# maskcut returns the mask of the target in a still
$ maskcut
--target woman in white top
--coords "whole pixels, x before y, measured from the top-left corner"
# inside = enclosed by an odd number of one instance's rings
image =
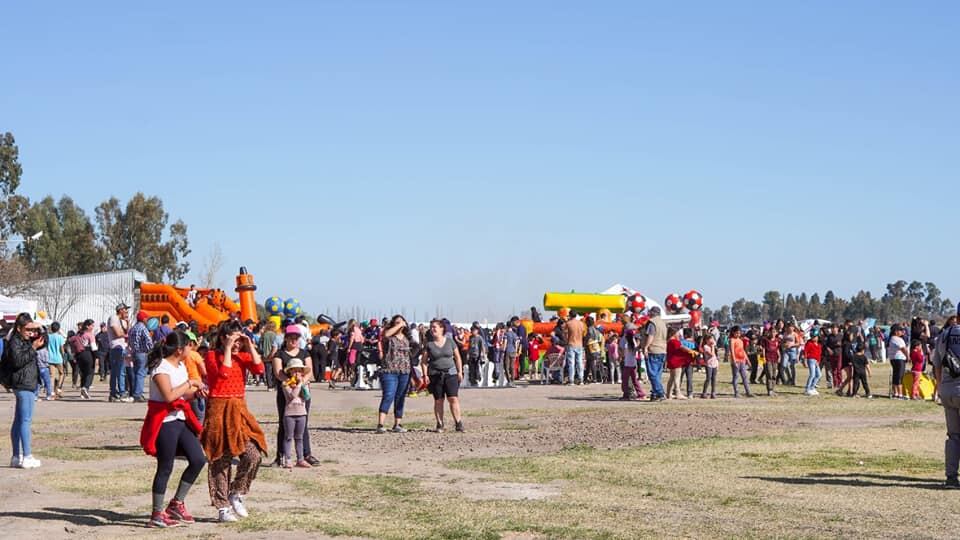
[[[148,356],[150,383],[148,410],[141,435],[141,443],[147,453],[157,457],[157,468],[152,485],[152,514],[147,526],[162,528],[178,526],[182,523],[193,523],[194,519],[186,509],[184,503],[185,497],[206,463],[205,454],[197,436],[200,426],[189,404],[189,400],[203,395],[202,383],[189,380],[185,362],[189,353],[190,340],[183,332],[175,331],[167,336],[163,342],[157,343]],[[164,500],[168,481],[173,469],[174,460],[177,455],[186,456],[189,466],[184,470],[174,497],[164,510]]]
[[[892,334],[887,352],[892,369],[891,394],[891,399],[905,399],[902,384],[902,379],[904,375],[906,362],[909,357],[909,350],[904,339],[904,328],[898,325],[894,325],[891,330]]]

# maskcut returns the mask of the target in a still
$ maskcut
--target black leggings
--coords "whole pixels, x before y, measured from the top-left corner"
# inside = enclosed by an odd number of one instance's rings
[[[853,372],[853,383],[851,395],[857,395],[861,383],[867,396],[871,395],[871,393],[867,376],[866,369],[854,367]]]
[[[89,390],[92,384],[95,367],[95,359],[93,353],[90,349],[86,349],[76,355],[76,364],[80,373],[80,386]]]
[[[899,360],[895,359],[890,361],[893,370],[892,373],[892,384],[895,386],[902,384],[902,379],[904,375],[905,371],[905,360]]]
[[[162,425],[156,440],[157,456],[157,469],[153,480],[152,493],[161,494],[166,492],[167,485],[174,466],[174,460],[177,455],[183,455],[188,459],[188,465],[181,477],[180,483],[193,484],[207,462],[206,456],[196,435],[187,427],[185,421],[177,420]]]

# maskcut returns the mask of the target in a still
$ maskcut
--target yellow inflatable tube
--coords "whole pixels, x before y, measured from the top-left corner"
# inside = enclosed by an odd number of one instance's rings
[[[555,311],[565,307],[582,312],[594,312],[605,309],[615,313],[623,312],[626,308],[626,299],[623,295],[574,293],[567,293],[547,292],[544,296],[543,304],[545,309],[549,311]]]

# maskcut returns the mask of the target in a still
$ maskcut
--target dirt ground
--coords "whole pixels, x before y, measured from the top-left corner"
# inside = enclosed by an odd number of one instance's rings
[[[650,460],[643,452],[685,441],[703,446],[696,452],[725,456],[723,446],[734,440],[738,447],[756,446],[759,457],[801,442],[811,458],[802,469],[770,469],[788,476],[763,476],[765,461],[751,464],[764,479],[807,476],[842,469],[846,453],[870,452],[895,432],[916,428],[894,451],[920,459],[925,467],[911,469],[878,453],[873,463],[884,472],[911,471],[930,488],[943,479],[934,467],[942,456],[942,410],[933,404],[827,397],[807,398],[791,387],[775,398],[733,399],[725,385],[718,399],[660,403],[618,402],[619,388],[609,385],[560,387],[532,385],[513,389],[463,389],[462,396],[467,433],[433,433],[432,399],[426,396],[408,399],[405,423],[410,433],[377,435],[373,430],[380,392],[315,388],[309,429],[315,456],[323,462],[312,470],[263,469],[247,500],[252,514],[250,524],[226,526],[214,523],[203,474],[186,502],[201,522],[174,530],[154,533],[143,528],[150,501],[149,488],[155,462],[141,452],[137,443],[144,405],[107,403],[104,383],[97,384],[91,402],[68,396],[63,401],[37,403],[34,424],[34,448],[44,467],[31,471],[0,467],[0,529],[10,538],[111,538],[144,534],[204,538],[291,538],[335,536],[343,537],[534,538],[622,538],[660,536],[654,524],[628,531],[608,525],[606,518],[551,528],[538,513],[567,498],[615,515],[622,503],[588,498],[589,490],[621,489],[611,470],[577,480],[583,461]],[[405,504],[412,492],[411,509],[427,499],[476,509],[460,528],[438,528],[431,514],[401,513],[397,532],[365,521],[395,501]],[[743,528],[720,529],[717,537],[816,537],[846,534],[844,518],[833,528],[790,531],[751,526],[753,509],[746,509]],[[714,471],[680,452],[662,468],[706,474],[718,493],[753,481],[718,466]],[[274,445],[277,425],[273,391],[251,386],[247,401]],[[496,523],[496,506],[489,507],[491,520],[479,521],[489,502],[516,501],[516,508],[526,509],[508,523]],[[647,489],[684,504],[691,495],[668,485]],[[891,498],[912,487],[911,496],[935,497],[938,493],[909,485],[889,487]],[[708,523],[673,532],[680,537],[713,536]],[[0,393],[0,417],[13,418],[13,395]],[[917,529],[920,537],[948,537],[947,531]],[[0,453],[7,461],[11,444],[6,436],[0,442]],[[369,494],[371,509],[351,504]],[[753,452],[742,451],[737,460],[754,463]],[[559,472],[541,471],[538,464],[554,463]],[[730,510],[722,496],[715,501],[719,511]],[[882,387],[884,374],[881,370],[873,379]],[[760,490],[774,483],[755,479]],[[851,447],[854,437],[869,446]],[[867,493],[852,491],[854,499]]]

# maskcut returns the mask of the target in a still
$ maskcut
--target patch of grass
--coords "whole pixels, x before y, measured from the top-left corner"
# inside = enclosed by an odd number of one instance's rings
[[[101,470],[84,470],[78,469],[44,473],[40,478],[41,483],[50,488],[58,491],[83,495],[92,497],[99,501],[142,494],[148,495],[154,472],[153,464],[137,468],[114,469],[108,466]],[[185,465],[176,466],[172,478],[178,478]]]
[[[131,449],[108,449],[100,447],[49,446],[40,444],[36,452],[41,458],[50,458],[65,461],[95,461],[108,460],[112,458],[134,456],[143,453],[139,448]]]

